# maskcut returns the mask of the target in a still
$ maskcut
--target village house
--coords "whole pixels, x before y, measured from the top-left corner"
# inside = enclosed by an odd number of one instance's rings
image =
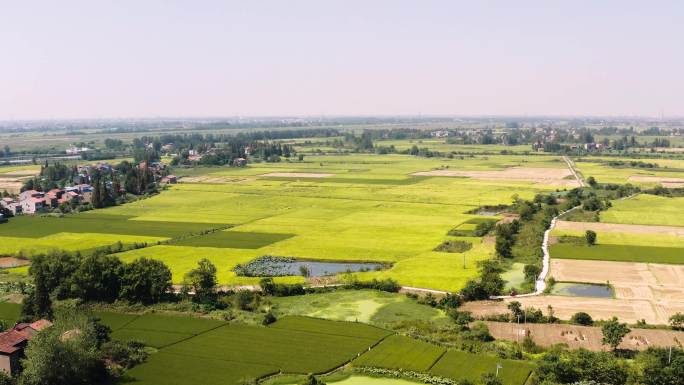
[[[0,206],[1,206],[6,209],[12,213],[12,215],[16,215],[22,213],[22,208],[21,203],[9,197],[5,197],[0,200]]]
[[[165,184],[176,184],[177,182],[177,177],[174,175],[169,175],[164,177],[163,176],[160,180],[160,183]]]
[[[0,333],[0,369],[11,375],[15,375],[20,369],[20,361],[24,356],[24,349],[27,345],[29,340],[40,331],[52,325],[50,321],[42,319],[32,323],[19,323],[10,330]]]
[[[46,203],[46,199],[44,198],[31,197],[21,201],[22,212],[28,214],[34,214],[48,207]]]

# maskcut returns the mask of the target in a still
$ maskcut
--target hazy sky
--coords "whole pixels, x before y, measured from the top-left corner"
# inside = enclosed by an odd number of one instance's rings
[[[238,1],[52,0],[48,1],[3,1],[0,7],[0,119],[183,116],[391,114],[516,115],[611,115],[684,116],[684,1],[602,1],[510,0],[492,1],[310,0]]]

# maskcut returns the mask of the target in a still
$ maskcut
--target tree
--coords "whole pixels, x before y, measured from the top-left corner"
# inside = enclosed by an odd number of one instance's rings
[[[484,385],[503,385],[503,383],[499,377],[494,373],[483,373],[481,377],[481,384]]]
[[[517,301],[511,301],[507,306],[507,307],[511,312],[513,316],[514,320],[516,320],[524,315],[521,303]]]
[[[34,289],[27,297],[22,306],[22,314],[26,319],[52,318],[52,296],[61,299],[68,297],[70,289],[70,280],[74,272],[77,268],[78,264],[74,257],[70,253],[58,252],[47,255],[38,255],[32,258],[31,266],[29,269],[29,276],[33,279]]]
[[[622,323],[619,323],[617,317],[613,317],[610,321],[606,322],[602,327],[602,331],[603,335],[602,342],[603,345],[609,345],[614,351],[619,346],[623,339],[630,331],[626,324]]]
[[[534,282],[541,273],[541,268],[538,266],[534,264],[528,264],[524,266],[524,270],[525,280],[528,282]]]
[[[570,320],[571,323],[585,326],[589,326],[593,324],[593,320],[592,318],[588,313],[584,312],[578,312],[573,315]]]
[[[313,375],[314,374],[310,374],[299,384],[302,385],[325,385],[325,383],[320,380]]]
[[[159,302],[171,288],[171,270],[161,261],[144,258],[140,258],[125,266],[120,297],[134,303],[138,303],[149,304]]]
[[[588,183],[590,187],[595,188],[598,184],[598,182],[596,180],[593,176],[591,176],[587,178],[587,185]]]
[[[585,233],[585,236],[586,242],[588,246],[592,246],[596,244],[597,236],[596,232],[595,232],[591,230],[587,230]]]
[[[4,371],[0,371],[0,385],[14,385],[15,383],[14,379],[8,374]]]
[[[269,325],[277,321],[277,319],[274,314],[270,311],[268,311],[264,316],[263,321],[262,319],[262,324],[265,326]]]
[[[192,286],[195,292],[195,301],[201,303],[209,302],[215,299],[216,294],[215,289],[217,282],[216,274],[217,270],[215,265],[211,263],[208,259],[204,258],[198,262],[198,267],[188,272],[185,277],[186,281]]]
[[[671,316],[669,319],[670,324],[673,329],[678,330],[682,330],[684,327],[684,313],[678,312]]]
[[[118,299],[120,293],[124,268],[123,263],[116,257],[96,253],[83,259],[73,275],[73,284],[72,286],[73,294],[85,301],[112,302]]]
[[[90,385],[104,382],[107,378],[108,374],[103,361],[99,359],[98,344],[95,330],[92,323],[86,317],[75,312],[59,314],[54,325],[36,334],[30,341],[25,351],[26,358],[22,361],[24,370],[20,378],[20,385]]]

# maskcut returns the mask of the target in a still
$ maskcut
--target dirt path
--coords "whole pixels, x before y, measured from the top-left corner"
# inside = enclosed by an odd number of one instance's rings
[[[575,163],[566,156],[561,157],[563,158],[572,174],[575,178],[580,187],[584,187],[586,186],[584,181],[579,175],[575,167]]]

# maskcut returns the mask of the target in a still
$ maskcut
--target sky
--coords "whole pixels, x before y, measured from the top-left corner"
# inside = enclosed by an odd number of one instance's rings
[[[684,1],[539,0],[463,1],[413,0],[241,0],[96,0],[4,1],[0,7],[0,120],[35,119],[175,117],[386,115],[453,115],[684,116]]]

